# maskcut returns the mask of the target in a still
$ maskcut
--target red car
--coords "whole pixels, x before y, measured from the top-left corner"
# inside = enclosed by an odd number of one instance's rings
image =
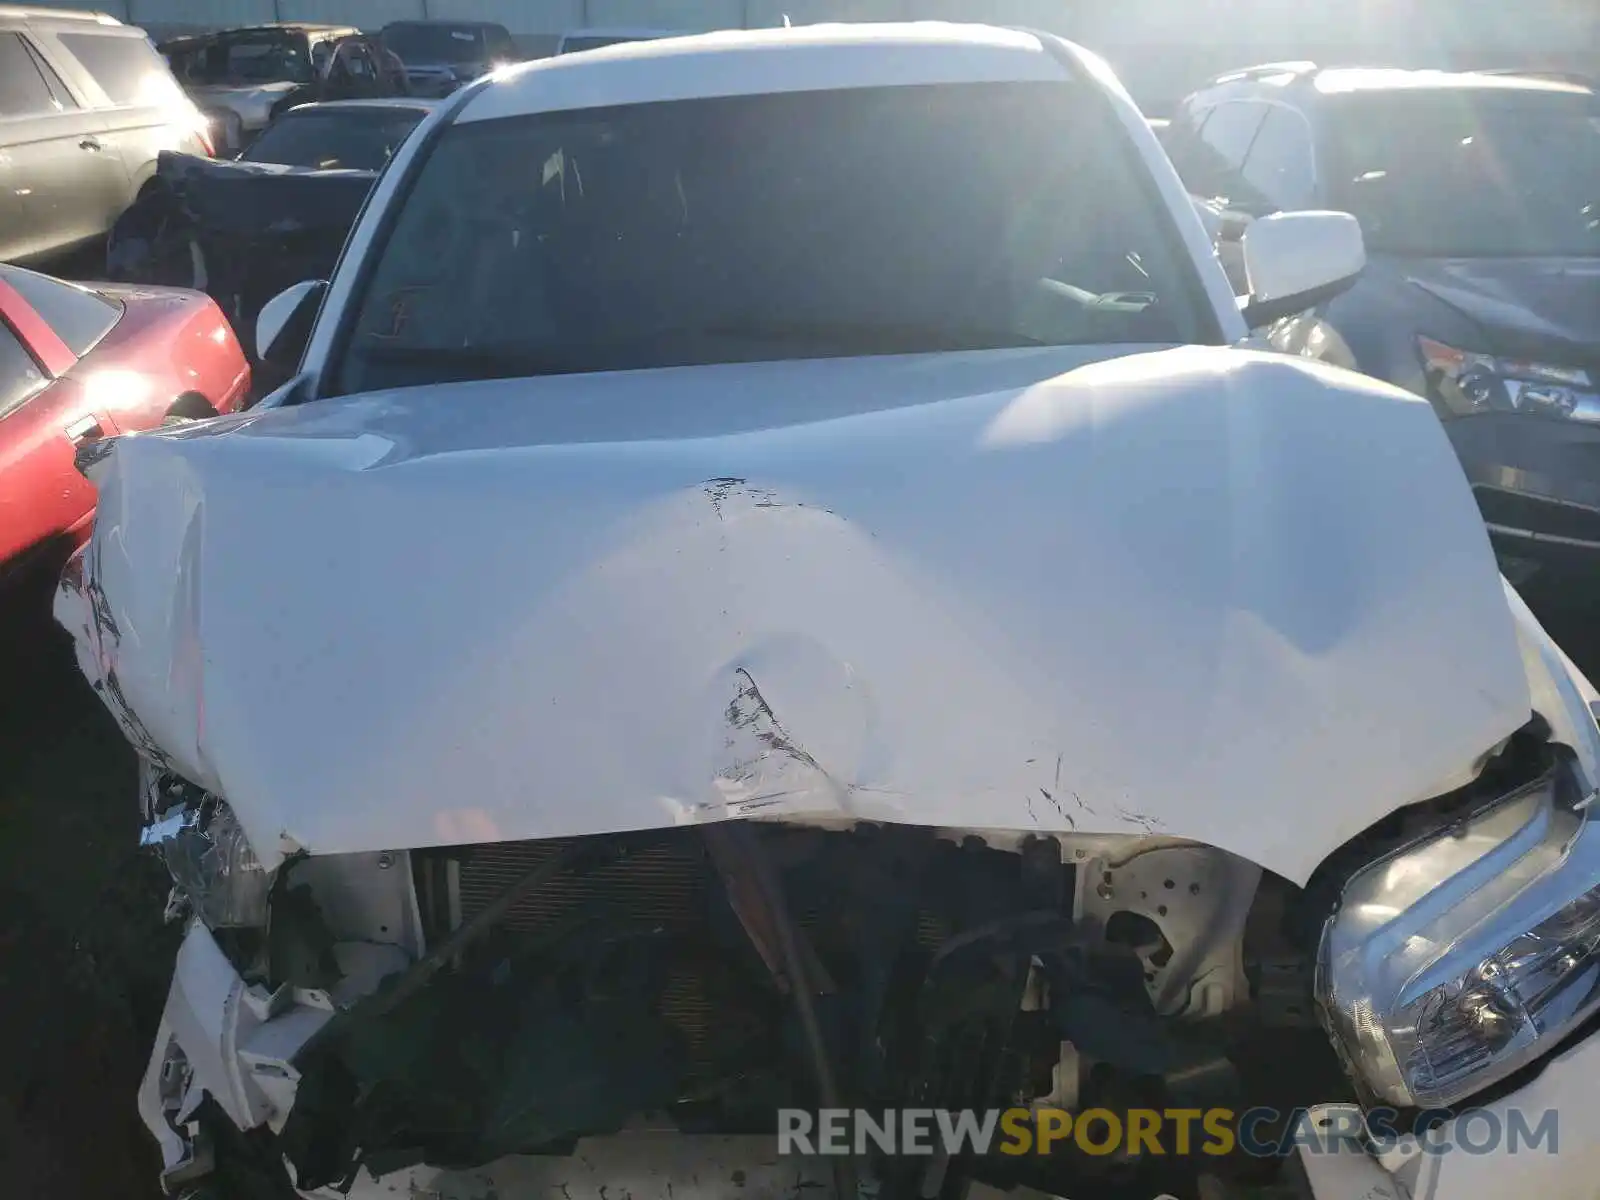
[[[88,536],[96,500],[93,487],[74,469],[75,450],[86,441],[161,426],[169,417],[198,418],[236,410],[245,405],[251,377],[243,351],[219,308],[204,294],[175,289],[111,284],[80,286],[0,263],[0,585],[35,563],[47,568]]]

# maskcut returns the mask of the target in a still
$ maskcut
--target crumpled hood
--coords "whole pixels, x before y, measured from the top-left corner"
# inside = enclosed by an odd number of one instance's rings
[[[264,861],[294,849],[341,852],[598,833],[745,816],[820,821],[867,819],[997,831],[1173,834],[1212,843],[1301,881],[1327,852],[1393,808],[1465,782],[1479,756],[1529,718],[1530,694],[1500,577],[1458,464],[1428,405],[1379,382],[1285,357],[1190,347],[1072,367],[1090,352],[1048,351],[738,365],[455,385],[327,401],[118,440],[91,472],[100,489],[99,520],[78,581],[63,585],[56,614],[77,637],[83,667],[134,739],[200,785],[227,796]]]
[[[157,159],[157,175],[191,220],[210,235],[224,231],[253,241],[305,229],[330,230],[342,237],[355,219],[375,179],[376,171],[350,168],[321,169],[269,163],[220,160],[162,150]],[[114,226],[111,238],[113,254],[122,232]]]
[[[1511,344],[1474,347],[1492,352],[1569,352],[1587,360],[1600,354],[1600,259],[1406,259],[1400,267],[1409,281],[1481,324],[1491,338],[1509,339]]]

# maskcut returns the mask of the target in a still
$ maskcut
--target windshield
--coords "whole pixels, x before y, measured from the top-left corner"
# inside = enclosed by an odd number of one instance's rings
[[[256,35],[237,35],[169,52],[168,57],[178,78],[192,85],[233,86],[282,82],[307,83],[312,79],[312,67],[304,38],[267,31]]]
[[[488,56],[484,43],[483,31],[480,27],[418,24],[403,24],[387,27],[382,34],[383,43],[404,62],[415,64],[439,63],[462,64],[484,62]]]
[[[1442,257],[1589,256],[1600,254],[1600,100],[1588,92],[1484,89],[1352,94],[1336,98],[1333,132],[1333,205],[1359,217],[1368,248],[1399,254]]]
[[[1216,341],[1220,335],[1176,230],[1124,133],[1105,109],[1065,83],[1006,83],[820,91],[702,99],[522,116],[454,125],[425,162],[372,271],[333,389],[349,392],[457,379],[747,361],[1073,344]]]
[[[341,108],[335,109],[315,109],[286,113],[267,128],[241,156],[241,160],[318,169],[380,170],[425,114],[419,110],[399,107],[380,109]]]

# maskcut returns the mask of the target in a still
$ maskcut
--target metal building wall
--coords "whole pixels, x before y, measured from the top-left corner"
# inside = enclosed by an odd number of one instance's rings
[[[379,28],[391,20],[413,18],[421,15],[420,0],[276,0],[280,20],[348,24],[363,28]]]
[[[1277,45],[1296,41],[1319,46],[1406,47],[1418,52],[1489,48],[1512,52],[1525,49],[1600,49],[1600,4],[1592,0],[1521,0],[1516,5],[1489,0],[1345,0],[1285,5],[1283,0],[1121,0],[1079,5],[1074,16],[1077,35],[1089,42],[1125,43],[1140,40],[1173,44]]]
[[[445,19],[471,19],[495,21],[517,34],[559,33],[563,30],[584,24],[583,15],[584,0],[419,0],[430,18]]]
[[[136,24],[152,23],[163,24],[178,23],[197,26],[256,23],[275,19],[273,0],[121,0],[124,19]],[[57,0],[54,6],[71,7]]]

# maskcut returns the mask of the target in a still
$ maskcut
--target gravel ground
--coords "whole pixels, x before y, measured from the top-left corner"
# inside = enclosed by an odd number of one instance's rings
[[[164,998],[176,937],[160,920],[166,877],[159,866],[137,850],[133,755],[78,674],[66,638],[45,617],[44,596],[32,592],[0,608],[0,920],[0,1136],[3,1194],[38,1200],[143,1200],[156,1197],[155,1157],[135,1114],[134,1095]],[[1530,602],[1581,667],[1593,674],[1600,665],[1600,621],[1595,620],[1600,589],[1555,581],[1525,590]]]
[[[142,1200],[160,1195],[153,1178],[158,1164],[135,1113],[134,1094],[164,998],[176,938],[160,921],[165,873],[137,850],[133,757],[115,726],[79,676],[66,637],[44,618],[43,597],[31,590],[0,611],[0,809],[0,1057],[0,1154],[6,1195],[42,1200]]]

